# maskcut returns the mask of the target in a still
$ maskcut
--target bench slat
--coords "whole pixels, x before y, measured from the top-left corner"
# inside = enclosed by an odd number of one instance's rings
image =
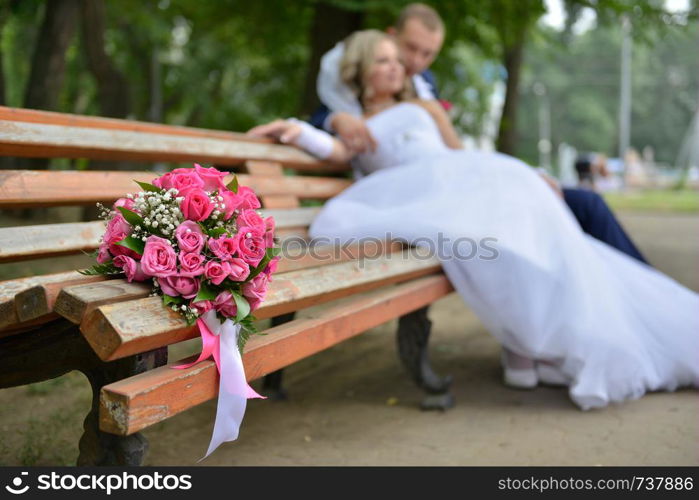
[[[326,309],[309,318],[300,319],[267,330],[267,335],[254,337],[247,343],[243,359],[248,380],[254,380],[390,320],[429,304],[451,292],[452,288],[444,275],[422,278],[403,284],[372,292]],[[218,386],[218,375],[213,361],[206,361],[186,370],[174,370],[168,365],[104,386],[101,391],[100,404],[100,428],[106,432],[122,435],[129,435],[217,396]],[[171,364],[176,365],[196,358],[188,358]]]
[[[105,229],[105,223],[101,221],[90,222],[51,224],[4,228],[0,228],[0,263],[56,256],[94,250],[99,246],[99,240]],[[293,209],[261,210],[264,217],[273,215],[281,238],[290,234],[306,236],[305,228],[309,225],[320,210],[320,207],[304,207]]]
[[[54,306],[58,296],[62,289],[68,286],[89,283],[98,283],[106,280],[106,276],[82,276],[73,280],[50,283],[46,283],[32,287],[17,294],[15,298],[15,308],[19,322],[27,322],[36,319],[54,312]]]
[[[76,280],[86,277],[75,271],[68,271],[59,273],[8,280],[0,282],[0,331],[0,336],[4,335],[4,329],[19,322],[16,312],[15,302],[17,294],[34,287],[46,284]]]
[[[263,305],[254,313],[260,319],[272,317],[356,293],[415,278],[440,271],[442,266],[436,258],[426,256],[427,249],[411,248],[402,252],[371,260],[347,262],[275,275]],[[101,306],[88,315],[81,324],[81,332],[100,358],[107,361],[146,351],[192,338],[197,335],[196,327],[187,325],[179,314],[164,308],[159,297],[146,298]]]
[[[105,223],[101,220],[92,222],[49,224],[4,228],[0,228],[0,263],[70,254],[93,250],[99,246],[99,241],[105,230]]]
[[[62,289],[56,301],[54,309],[57,313],[74,323],[79,324],[91,312],[102,305],[147,297],[151,290],[150,284],[130,283],[121,279],[116,279],[101,283],[82,283],[66,287]],[[362,245],[356,244],[341,250],[333,246],[313,247],[312,252],[307,248],[297,252],[292,248],[288,249],[287,257],[280,260],[277,273],[282,273],[357,259],[367,255],[374,257],[381,254],[402,251],[402,245],[398,242],[393,242],[388,244],[376,245],[369,243]]]
[[[128,193],[136,192],[140,188],[132,181],[150,182],[158,175],[152,172],[134,171],[54,171],[0,170],[0,208],[16,208],[41,206],[84,205],[99,202],[112,202]],[[246,174],[238,174],[240,184],[251,187],[259,196],[272,195],[293,195],[305,199],[326,199],[337,195],[351,184],[350,179],[300,176],[285,176],[278,178],[267,176],[253,176]],[[233,176],[228,176],[224,182],[230,181]]]
[[[0,120],[6,120],[12,122],[20,122],[61,126],[160,134],[184,136],[194,138],[207,138],[238,142],[266,144],[276,144],[273,140],[265,138],[256,138],[240,133],[191,127],[178,126],[119,119],[78,115],[45,111],[5,107],[0,105]],[[302,157],[287,161],[285,166],[300,170],[329,172],[344,171],[349,169],[349,165],[339,165],[325,164],[309,155],[303,155]]]

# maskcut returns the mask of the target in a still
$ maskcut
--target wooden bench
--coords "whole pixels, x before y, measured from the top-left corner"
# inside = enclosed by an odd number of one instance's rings
[[[243,357],[248,380],[265,377],[265,389],[281,395],[281,368],[394,318],[399,318],[397,338],[400,358],[416,383],[428,393],[421,406],[445,409],[453,404],[448,390],[451,379],[437,376],[429,366],[427,347],[430,328],[426,307],[453,290],[436,259],[395,242],[357,243],[348,248],[307,244],[307,229],[320,207],[307,205],[306,200],[326,200],[351,185],[346,166],[326,165],[294,148],[235,133],[0,107],[0,156],[81,159],[107,161],[199,163],[237,171],[240,183],[256,189],[266,214],[276,217],[277,236],[286,248],[266,300],[255,316],[272,320],[265,336],[254,336],[248,343]],[[149,297],[149,286],[118,279],[84,276],[68,268],[57,273],[15,278],[0,282],[0,389],[54,378],[75,369],[85,373],[93,388],[93,406],[85,420],[78,464],[142,464],[148,444],[138,431],[217,396],[217,373],[212,360],[183,371],[168,368],[167,346],[199,336],[178,314],[162,307],[159,297]],[[0,209],[14,209],[107,203],[138,189],[132,180],[151,181],[156,173],[142,171],[43,170],[0,170]],[[0,271],[19,261],[62,256],[95,249],[105,226],[99,221],[0,227]],[[327,302],[327,306],[310,316],[293,319],[296,311]]]

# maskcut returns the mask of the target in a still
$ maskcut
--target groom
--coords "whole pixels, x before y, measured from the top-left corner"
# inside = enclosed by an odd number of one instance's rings
[[[323,57],[317,83],[317,91],[322,104],[311,117],[311,124],[336,135],[351,149],[359,153],[376,149],[375,141],[361,116],[361,107],[356,98],[340,79],[339,68],[344,51],[344,45],[339,43]],[[444,23],[438,13],[431,7],[416,2],[405,7],[401,12],[394,27],[387,28],[387,32],[395,37],[403,59],[407,76],[411,78],[419,98],[429,100],[439,98],[434,76],[428,69],[440,51],[445,35]],[[554,189],[560,190],[563,198],[585,232],[636,259],[647,264],[646,260],[625,232],[601,196],[591,191],[582,189],[560,188],[554,185]],[[545,178],[551,185],[553,180]]]

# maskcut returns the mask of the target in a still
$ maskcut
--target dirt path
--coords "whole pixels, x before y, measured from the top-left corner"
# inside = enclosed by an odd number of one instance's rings
[[[456,407],[445,413],[420,412],[417,408],[421,394],[406,377],[397,359],[394,343],[395,321],[290,367],[286,372],[286,387],[292,398],[287,402],[250,401],[239,440],[225,444],[202,464],[217,465],[699,465],[699,396],[694,390],[654,394],[600,411],[582,412],[572,405],[564,389],[540,388],[530,392],[507,389],[500,383],[499,347],[455,294],[432,306],[431,315],[434,322],[431,357],[437,371],[453,375]],[[82,419],[89,404],[87,387],[76,373],[57,381],[0,391],[0,464],[49,464],[68,463],[75,458]],[[695,290],[699,290],[699,215],[625,215],[622,220],[654,265]],[[151,443],[148,465],[193,465],[207,447],[215,413],[214,400],[155,426],[145,432]]]

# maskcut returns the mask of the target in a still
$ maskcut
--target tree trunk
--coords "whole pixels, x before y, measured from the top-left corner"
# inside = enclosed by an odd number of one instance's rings
[[[122,118],[126,117],[130,111],[130,101],[128,84],[125,78],[114,66],[104,47],[105,17],[105,6],[103,0],[81,0],[83,31],[83,44],[86,56],[87,66],[96,79],[98,99],[101,115],[109,117]]]
[[[34,51],[30,75],[25,93],[24,107],[28,108],[54,110],[56,109],[65,71],[65,54],[75,31],[78,12],[78,0],[53,0],[46,3],[46,10],[38,39]]]
[[[361,28],[364,16],[363,12],[345,10],[333,5],[322,2],[317,2],[310,34],[311,52],[301,105],[300,114],[311,114],[320,104],[316,90],[316,81],[322,55],[333,47],[336,43],[355,31]]]
[[[523,59],[524,45],[524,36],[522,35],[517,43],[510,47],[505,48],[504,55],[504,64],[507,72],[506,93],[502,113],[497,141],[497,150],[502,153],[514,155],[517,138],[517,116],[519,96],[519,83]]]

